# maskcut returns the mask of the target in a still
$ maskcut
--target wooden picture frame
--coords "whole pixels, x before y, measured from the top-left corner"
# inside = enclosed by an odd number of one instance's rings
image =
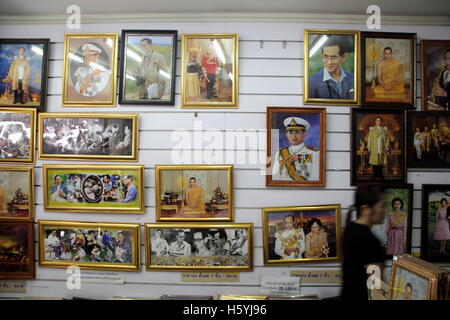
[[[2,195],[0,198],[0,219],[5,219],[26,220],[33,219],[35,213],[34,184],[34,168],[30,166],[2,166],[0,169],[0,194]]]

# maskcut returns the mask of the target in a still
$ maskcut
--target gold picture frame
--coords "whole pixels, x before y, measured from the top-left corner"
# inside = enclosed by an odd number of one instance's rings
[[[34,197],[34,168],[30,166],[2,166],[0,169],[0,186],[2,197],[0,197],[0,219],[5,219],[26,220],[33,219],[35,214]],[[19,175],[15,175],[12,177],[5,177],[5,172],[19,173],[22,172],[27,176],[27,181],[24,183]],[[5,192],[5,188],[10,188],[9,192]],[[14,198],[9,196],[14,193]],[[28,212],[24,216],[26,209]]]
[[[1,152],[0,163],[18,163],[35,164],[35,147],[36,117],[36,109],[32,108],[0,108],[0,123],[1,127],[0,134],[0,142]],[[21,150],[20,146],[11,148],[8,141],[11,141],[13,145],[17,145],[20,139],[22,139],[22,144],[27,144],[25,150]],[[26,132],[26,137],[21,137],[17,127]]]
[[[253,270],[253,223],[194,223],[190,222],[178,223],[145,223],[146,263],[148,271],[220,271],[227,272],[234,271],[245,272]],[[210,241],[222,245],[213,250]],[[232,240],[228,241],[229,235],[235,236]]]
[[[39,149],[38,158],[41,160],[86,160],[109,161],[138,161],[138,114],[112,113],[40,113],[38,125],[39,127],[39,136],[38,141]],[[70,134],[64,134],[64,139],[58,136],[58,132],[70,132]],[[65,120],[65,129],[56,122]],[[49,151],[61,149],[60,153],[52,153]],[[118,136],[123,136],[123,140],[119,140]],[[102,133],[97,135],[97,131]]]
[[[157,221],[228,221],[230,222],[234,220],[234,182],[233,165],[156,165],[155,170],[155,191],[156,213]],[[169,172],[179,172],[177,177]],[[191,185],[191,180],[195,180],[195,186]],[[193,195],[193,200],[189,201],[191,192]],[[171,179],[171,183],[165,181],[164,174],[167,180]],[[207,197],[209,193],[209,202]],[[211,178],[214,174],[215,178]]]
[[[38,220],[39,246],[39,264],[41,267],[60,268],[67,268],[74,265],[78,266],[82,269],[88,269],[122,271],[140,271],[140,225],[136,223],[85,222],[48,220]]]
[[[144,181],[144,165],[51,165],[43,164],[44,196],[44,211],[69,212],[125,213],[144,213],[145,210],[144,195],[145,186]],[[70,184],[70,188],[66,185]]]
[[[262,208],[263,234],[264,265],[271,265],[313,263],[323,263],[335,261],[339,261],[341,257],[341,241],[340,237],[341,227],[340,219],[341,215],[341,208],[340,204],[331,204],[327,205],[305,206],[278,207]],[[313,239],[313,227],[317,231],[316,235]],[[287,217],[292,217],[292,222],[288,221]],[[286,228],[286,224],[292,225]]]
[[[182,79],[181,102],[181,108],[237,108],[238,96],[238,33],[211,34],[203,33],[201,34],[182,34]]]
[[[64,35],[64,61],[62,107],[116,107],[116,98],[118,43],[118,33],[70,33]],[[85,79],[89,77],[89,82]]]
[[[304,29],[304,70],[303,103],[315,105],[333,105],[356,106],[360,105],[361,98],[360,83],[360,31],[354,30],[336,30],[314,29]],[[327,63],[334,59],[333,63],[324,66],[323,48],[329,48],[325,55]],[[341,88],[339,89],[335,79],[335,73],[339,70],[339,80]],[[345,77],[340,76],[343,69]],[[311,41],[309,37],[316,37]],[[348,80],[344,80],[348,76]]]

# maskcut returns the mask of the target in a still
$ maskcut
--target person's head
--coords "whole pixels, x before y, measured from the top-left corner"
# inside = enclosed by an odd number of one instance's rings
[[[404,296],[405,300],[412,300],[413,296],[413,288],[412,284],[408,282],[405,286],[405,292]]]
[[[284,217],[283,220],[285,224],[286,229],[289,230],[293,229],[294,227],[295,217],[291,214]]]
[[[60,185],[61,183],[61,179],[60,175],[55,175],[53,178],[55,186],[56,185]]]
[[[176,238],[177,238],[177,242],[181,244],[182,243],[183,243],[185,238],[185,234],[183,230],[179,230],[177,233]]]
[[[347,220],[347,227],[352,220],[351,216],[352,212],[356,210],[356,219],[366,224],[371,225],[379,224],[383,223],[385,215],[385,209],[384,188],[379,184],[360,184],[357,188],[355,195],[354,200],[353,210],[348,213]]]
[[[447,69],[450,71],[450,48],[446,50],[444,54],[444,61]]]
[[[110,175],[105,175],[104,177],[104,181],[105,183],[109,183],[111,180],[111,179]]]
[[[427,131],[428,129],[428,127],[426,125],[424,128],[424,131]]]
[[[189,180],[189,183],[190,187],[195,187],[197,184],[196,178],[195,177],[191,177]]]
[[[321,220],[316,218],[312,218],[308,223],[308,226],[312,233],[315,234],[319,233],[319,232],[322,228],[322,224]]]
[[[128,175],[125,175],[122,179],[123,184],[126,186],[128,186],[132,184],[132,176]]]
[[[378,116],[377,118],[376,116],[375,123],[377,126],[381,126],[382,122],[382,118]]]
[[[385,47],[383,51],[383,56],[385,60],[388,60],[392,59],[393,52],[391,47]]]
[[[52,230],[51,233],[52,236],[56,236],[56,230]]]
[[[403,209],[404,205],[403,200],[401,198],[395,197],[397,198],[392,199],[391,203],[393,211],[398,211],[402,209]]]
[[[140,41],[140,45],[144,52],[147,53],[152,51],[152,40],[149,38],[145,38]]]
[[[448,204],[448,202],[446,198],[442,198],[440,201],[440,203],[442,207],[446,207]]]
[[[330,37],[322,47],[322,59],[324,67],[329,73],[334,73],[339,70],[342,64],[345,60],[347,56],[348,49],[344,42],[340,39],[335,37]]]
[[[241,231],[238,229],[234,231],[236,232],[233,234],[235,234],[235,238],[238,238],[236,239],[240,238]]]
[[[24,56],[25,54],[26,49],[24,47],[20,47],[18,53],[19,51],[19,55],[21,56]]]
[[[93,63],[97,62],[97,61],[102,50],[97,46],[93,44],[89,43],[88,43],[82,46],[82,54],[84,57],[84,62],[86,65],[90,65]]]
[[[125,234],[123,232],[119,232],[118,235],[118,240],[122,242],[125,241]]]
[[[420,132],[420,130],[417,126],[416,131],[416,132]]]
[[[431,125],[433,126],[433,129],[436,129],[436,124]]]
[[[214,233],[214,241],[216,245],[220,248],[227,240],[227,235],[225,231],[226,230],[221,229]]]
[[[162,238],[163,234],[163,233],[162,229],[157,229],[156,234],[157,237]]]
[[[299,145],[304,141],[307,135],[307,131],[310,127],[309,122],[301,118],[297,117],[289,117],[284,120],[283,123],[286,129],[286,136],[290,144],[294,146]]]
[[[193,241],[196,248],[199,249],[203,248],[205,245],[204,237],[203,232],[199,231],[198,231],[193,234]]]

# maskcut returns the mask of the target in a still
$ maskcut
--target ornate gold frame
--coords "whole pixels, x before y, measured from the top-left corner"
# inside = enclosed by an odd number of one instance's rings
[[[182,84],[181,93],[181,108],[238,108],[238,80],[239,76],[238,74],[239,70],[238,63],[238,33],[214,33],[210,34],[206,33],[200,34],[182,34],[182,62],[181,66],[182,74],[181,80]],[[186,42],[190,39],[211,39],[214,38],[232,39],[234,42],[233,55],[232,59],[234,63],[233,68],[233,77],[232,102],[189,102],[185,101],[186,97],[185,95],[186,91],[186,70],[185,66],[188,58],[186,50]]]
[[[66,268],[73,265],[77,265],[82,269],[94,269],[99,270],[104,269],[118,271],[140,271],[141,264],[140,261],[140,252],[141,248],[140,239],[140,225],[132,223],[86,222],[48,220],[38,220],[39,244],[39,265],[43,267],[60,268]],[[132,252],[133,263],[129,264],[111,263],[82,262],[58,260],[54,261],[49,261],[45,260],[45,256],[44,243],[45,243],[44,230],[46,226],[53,228],[71,228],[75,229],[90,228],[119,229],[122,231],[130,231],[134,233]]]
[[[12,220],[10,219],[19,220],[26,220],[33,219],[35,214],[34,197],[34,167],[28,166],[4,166],[0,167],[0,172],[3,171],[18,171],[27,172],[28,174],[28,183],[29,205],[29,216],[25,217],[12,217],[14,216],[8,217],[0,216],[0,219],[7,219]]]

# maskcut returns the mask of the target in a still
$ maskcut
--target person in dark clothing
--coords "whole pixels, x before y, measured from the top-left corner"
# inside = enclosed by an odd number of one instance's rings
[[[345,300],[368,300],[368,287],[367,283],[369,275],[366,270],[369,265],[376,265],[380,267],[381,275],[383,274],[384,261],[386,260],[386,255],[379,241],[371,231],[371,226],[383,223],[386,209],[385,205],[383,188],[379,185],[373,184],[371,185],[359,185],[356,191],[355,198],[354,209],[348,213],[347,224],[343,236],[343,285],[341,298]],[[352,222],[352,214],[356,211],[356,219]]]

